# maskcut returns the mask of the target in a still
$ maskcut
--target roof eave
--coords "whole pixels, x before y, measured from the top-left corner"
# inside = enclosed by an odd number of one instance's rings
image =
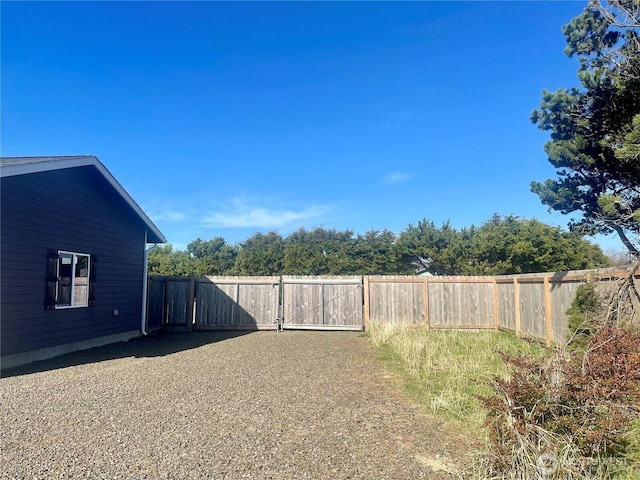
[[[143,222],[147,228],[147,243],[167,243],[167,239],[135,201],[109,171],[99,160],[98,158],[92,155],[82,155],[84,156],[60,157],[53,161],[44,159],[53,157],[43,157],[43,161],[5,166],[0,169],[0,177],[5,177],[72,168],[90,166],[95,167],[107,181],[126,202]]]

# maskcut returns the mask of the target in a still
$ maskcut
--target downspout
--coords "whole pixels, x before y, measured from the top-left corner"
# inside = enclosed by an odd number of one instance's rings
[[[147,300],[148,280],[148,260],[149,252],[157,248],[157,244],[153,244],[150,248],[147,248],[147,233],[145,229],[144,257],[143,264],[144,262],[143,271],[143,282],[142,303],[141,332],[143,336],[147,336],[149,334],[146,330]]]

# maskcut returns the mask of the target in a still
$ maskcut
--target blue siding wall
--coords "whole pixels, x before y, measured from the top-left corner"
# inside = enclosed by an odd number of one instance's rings
[[[1,240],[0,245],[0,316],[1,328],[0,351],[3,356],[95,338],[139,329],[142,311],[143,268],[144,256],[144,225],[125,202],[92,166],[29,174],[3,178],[0,193]],[[47,251],[51,249],[72,251],[96,255],[95,305],[91,307],[53,310],[45,310]],[[114,308],[120,312],[118,316],[113,315]]]

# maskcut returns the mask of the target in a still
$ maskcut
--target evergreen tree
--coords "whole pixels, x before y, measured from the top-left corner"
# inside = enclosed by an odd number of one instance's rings
[[[549,161],[557,170],[557,179],[550,179],[542,183],[534,181],[530,187],[549,208],[565,214],[578,214],[570,224],[572,230],[587,234],[616,232],[628,251],[636,256],[640,255],[638,237],[640,233],[640,58],[639,21],[640,3],[636,0],[626,0],[599,2],[595,0],[590,2],[583,12],[562,28],[567,40],[566,54],[580,59],[578,75],[581,88],[560,89],[553,93],[544,90],[541,107],[533,112],[531,119],[540,128],[551,132],[551,139],[545,146]]]
[[[285,243],[282,237],[277,232],[270,232],[266,234],[257,233],[242,242],[236,259],[234,272],[240,275],[278,275],[282,273],[284,261]]]

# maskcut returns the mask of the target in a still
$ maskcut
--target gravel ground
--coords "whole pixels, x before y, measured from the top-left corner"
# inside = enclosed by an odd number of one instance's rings
[[[84,351],[4,373],[0,383],[0,478],[33,479],[55,478],[92,479],[301,479],[358,478],[375,479],[452,478],[438,468],[447,464],[443,432],[399,393],[394,380],[375,362],[364,338],[355,333],[286,331],[239,334],[204,332],[189,334],[167,334]]]

